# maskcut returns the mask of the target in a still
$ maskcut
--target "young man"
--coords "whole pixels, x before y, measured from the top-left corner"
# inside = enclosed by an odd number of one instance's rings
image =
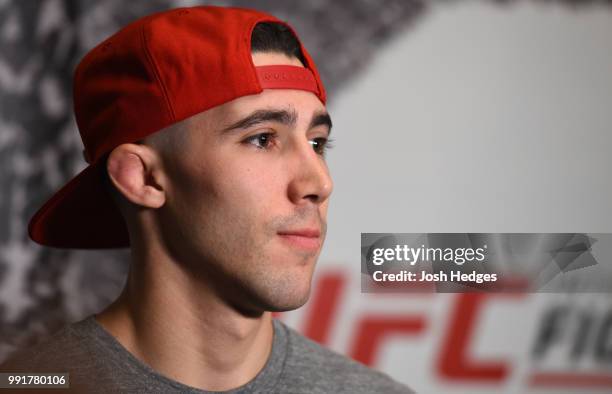
[[[131,246],[132,261],[123,294],[103,312],[67,327],[38,346],[15,356],[1,371],[69,372],[71,388],[86,392],[188,392],[219,391],[271,393],[404,393],[410,391],[386,376],[318,346],[271,317],[271,312],[299,308],[308,298],[313,270],[325,236],[327,209],[332,183],[324,157],[332,123],[325,107],[325,93],[313,61],[287,25],[272,16],[250,10],[198,6],[155,14],[130,24],[92,50],[76,68],[74,91],[76,117],[90,166],[55,195],[30,221],[30,236],[39,243],[56,247],[101,248]]]

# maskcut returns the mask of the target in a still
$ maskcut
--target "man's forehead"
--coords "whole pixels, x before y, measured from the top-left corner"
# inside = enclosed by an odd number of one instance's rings
[[[322,113],[327,113],[326,108],[315,95],[309,92],[296,90],[289,90],[269,89],[257,95],[247,96],[242,97],[210,109],[193,117],[193,121],[200,123],[205,123],[210,127],[220,128],[226,127],[240,119],[244,118],[258,111],[264,111],[285,112],[294,119],[297,124],[310,121],[312,117]]]

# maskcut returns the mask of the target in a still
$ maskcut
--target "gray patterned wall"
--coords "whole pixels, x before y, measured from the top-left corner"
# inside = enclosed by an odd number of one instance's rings
[[[69,178],[85,166],[80,153],[82,148],[71,112],[71,84],[72,70],[87,50],[128,22],[142,15],[175,6],[203,4],[208,2],[168,0],[140,0],[127,2],[118,0],[0,0],[0,361],[16,348],[34,342],[38,336],[99,310],[118,295],[127,270],[127,251],[93,252],[48,249],[36,245],[27,238],[27,222],[36,209]],[[427,2],[418,0],[356,0],[266,1],[214,1],[218,5],[244,6],[268,11],[290,22],[298,31],[316,60],[331,97],[364,68],[380,46],[396,33],[412,26],[417,19],[426,15]],[[559,1],[574,7],[612,1]],[[502,5],[509,1],[496,1]]]

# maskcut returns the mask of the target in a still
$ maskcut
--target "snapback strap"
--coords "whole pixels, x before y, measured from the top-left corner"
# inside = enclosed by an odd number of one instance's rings
[[[263,89],[296,89],[309,91],[318,95],[319,91],[315,78],[311,70],[304,67],[285,65],[271,65],[269,66],[261,66],[255,67],[260,84]]]

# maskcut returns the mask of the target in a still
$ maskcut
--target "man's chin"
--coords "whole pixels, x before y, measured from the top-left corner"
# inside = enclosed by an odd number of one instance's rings
[[[285,312],[294,310],[300,308],[308,301],[310,294],[310,285],[307,288],[299,290],[295,288],[289,289],[285,289],[288,291],[274,291],[259,298],[254,309],[263,312],[263,311],[272,312]]]
[[[287,302],[270,304],[267,310],[270,312],[286,312],[294,310],[299,308],[303,306],[309,299],[308,293],[304,298],[291,302]]]

